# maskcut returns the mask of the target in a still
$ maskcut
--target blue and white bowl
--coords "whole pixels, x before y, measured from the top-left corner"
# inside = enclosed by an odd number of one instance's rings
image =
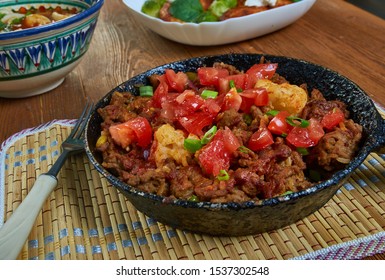
[[[60,85],[68,74],[78,65],[89,47],[97,22],[100,10],[105,0],[6,0],[0,2],[0,7],[9,7],[17,9],[22,6],[27,8],[43,6],[47,8],[59,6],[63,7],[75,7],[81,11],[77,14],[66,19],[49,24],[22,30],[0,33],[0,97],[11,98],[19,98],[32,96],[44,93],[53,89]]]

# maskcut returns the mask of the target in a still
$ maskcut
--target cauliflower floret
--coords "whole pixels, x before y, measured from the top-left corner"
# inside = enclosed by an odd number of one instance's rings
[[[175,162],[184,166],[188,166],[188,159],[191,158],[191,154],[184,148],[184,139],[185,139],[183,131],[174,129],[170,124],[166,124],[161,126],[160,126],[154,134],[154,138],[157,143],[156,149],[154,153],[155,160],[157,167],[161,167],[167,159],[171,159],[175,161]]]
[[[294,115],[298,115],[302,111],[306,104],[308,100],[308,95],[306,91],[302,88],[298,86],[289,84],[287,83],[277,84],[267,79],[261,79],[256,83],[256,87],[261,87],[266,89],[269,93],[269,99],[274,109],[279,110],[285,110]]]

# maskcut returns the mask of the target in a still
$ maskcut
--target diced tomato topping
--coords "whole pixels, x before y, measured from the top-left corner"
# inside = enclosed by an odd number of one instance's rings
[[[322,126],[327,129],[330,130],[336,126],[340,123],[344,121],[345,119],[344,113],[338,108],[334,108],[334,109],[330,111],[325,115],[324,116],[321,121]]]
[[[231,155],[240,145],[238,140],[228,127],[224,130],[218,130],[213,139],[199,151],[198,159],[200,164],[203,169],[207,174],[211,174],[215,176],[219,175],[220,170],[228,170],[230,166]]]
[[[228,80],[225,78],[220,78],[218,81],[218,87],[216,88],[218,91],[220,95],[227,93],[230,89],[229,80]]]
[[[177,74],[174,70],[170,69],[166,69],[165,72],[166,78],[169,86],[173,89],[180,93],[184,91],[188,82],[188,78],[186,74],[183,72],[177,72]]]
[[[167,100],[168,94],[168,90],[169,88],[166,79],[165,75],[163,75],[158,77],[159,82],[160,82],[156,89],[155,88],[154,94],[152,99],[153,105],[156,108],[161,108],[164,101]]]
[[[119,145],[123,148],[127,148],[131,143],[137,143],[139,147],[145,148],[151,143],[152,139],[152,129],[150,124],[146,118],[142,117],[137,117],[132,119],[131,119],[126,122],[119,124],[114,125],[109,128],[109,131],[113,140]]]
[[[253,106],[254,105],[255,95],[254,93],[249,94],[242,92],[240,93],[239,93],[242,99],[241,105],[239,110],[245,113],[249,113],[250,111],[251,106]]]
[[[269,95],[266,89],[262,88],[255,88],[253,89],[247,89],[239,93],[239,94],[242,98],[242,103],[240,109],[242,111],[247,113],[250,111],[250,107],[253,105],[260,106],[264,106],[268,105],[269,101]]]
[[[248,142],[248,148],[249,148],[254,151],[259,151],[266,148],[274,143],[274,141],[272,133],[265,127],[261,127],[251,136]]]
[[[269,122],[268,129],[274,134],[283,136],[287,136],[289,132],[293,127],[286,122],[286,118],[290,116],[290,113],[286,111],[280,111],[277,115],[273,117],[273,119]]]
[[[210,67],[199,67],[197,71],[198,77],[201,85],[206,86],[213,86],[217,88],[218,88],[220,78],[228,77],[229,73],[230,72],[226,69]]]
[[[242,101],[242,98],[235,88],[231,88],[224,96],[223,104],[222,107],[222,111],[227,111],[225,110],[233,109],[237,111],[240,109]]]
[[[205,111],[200,111],[179,118],[178,120],[179,122],[188,132],[198,136],[202,136],[203,134],[202,130],[207,126],[209,126],[213,123],[215,116]]]
[[[287,141],[294,146],[297,147],[305,148],[310,147],[317,145],[319,140],[323,137],[325,133],[320,122],[312,118],[312,119],[309,120],[309,126],[305,128],[299,127],[295,127],[291,130],[286,138]]]
[[[220,170],[228,170],[230,166],[230,155],[225,152],[224,143],[221,141],[215,141],[213,140],[210,142],[201,149],[198,158],[201,166],[205,173],[210,174],[217,176],[220,172]]]
[[[239,141],[238,139],[228,127],[226,127],[224,131],[223,129],[223,140],[225,145],[225,149],[231,154],[234,152],[241,146]]]
[[[184,93],[178,95],[175,100],[176,104],[175,105],[175,115],[177,118],[186,115],[188,115],[198,110],[205,104],[205,100],[194,92],[195,91],[189,90],[187,90],[183,92]]]
[[[244,89],[245,81],[246,77],[245,74],[238,74],[234,75],[230,75],[225,78],[230,82],[231,81],[233,81],[236,88],[239,89]]]
[[[256,96],[254,100],[254,105],[259,106],[267,106],[269,103],[269,95],[268,91],[264,88],[256,88],[251,90],[256,92]]]
[[[255,87],[256,83],[259,79],[271,79],[275,73],[278,66],[278,64],[276,63],[270,63],[266,64],[256,64],[249,68],[246,72],[247,76],[245,82],[245,89],[250,89]]]
[[[244,88],[246,76],[245,74],[236,74],[234,75],[230,75],[223,78],[220,78],[219,81],[218,89],[219,93],[221,93],[228,92],[230,89],[230,81],[233,81],[235,86],[237,90],[243,90]]]

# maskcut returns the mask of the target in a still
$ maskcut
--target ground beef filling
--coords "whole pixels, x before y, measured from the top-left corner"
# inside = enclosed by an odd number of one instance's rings
[[[327,101],[320,92],[315,90],[311,93],[309,101],[302,112],[301,117],[307,119],[311,117],[320,119],[332,108],[339,108],[345,113],[346,121],[325,134],[317,146],[310,149],[310,154],[304,157],[296,150],[286,144],[282,137],[275,137],[275,142],[269,147],[258,152],[254,152],[248,149],[238,150],[233,154],[231,165],[228,171],[229,179],[222,181],[204,174],[195,157],[186,157],[186,164],[178,164],[175,158],[166,158],[160,167],[156,164],[152,151],[155,144],[148,148],[142,148],[134,144],[130,149],[123,149],[113,141],[106,131],[112,124],[126,121],[133,117],[140,116],[145,117],[151,124],[154,131],[169,121],[161,116],[158,109],[152,108],[148,98],[134,96],[129,93],[117,93],[113,94],[110,104],[98,111],[103,120],[101,128],[108,140],[97,148],[103,157],[103,167],[128,184],[143,191],[167,197],[188,200],[194,198],[200,201],[207,201],[220,203],[253,201],[274,197],[287,192],[294,192],[308,188],[316,182],[306,177],[309,168],[321,169],[327,172],[332,172],[341,168],[353,158],[358,148],[362,133],[362,127],[348,119],[349,114],[344,103],[337,101]],[[267,122],[265,111],[269,109],[252,106],[248,121],[243,114],[234,110],[229,110],[218,114],[216,121],[218,128],[229,128],[243,146],[262,122]]]

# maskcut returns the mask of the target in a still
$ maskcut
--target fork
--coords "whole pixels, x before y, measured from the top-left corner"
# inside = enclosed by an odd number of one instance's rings
[[[84,143],[83,132],[86,125],[86,121],[92,112],[93,104],[88,101],[81,115],[77,121],[70,134],[62,144],[62,152],[58,158],[47,173],[41,174],[36,180],[32,188],[26,197],[6,222],[0,229],[0,260],[11,260],[16,259],[25,243],[39,213],[42,208],[45,201],[57,185],[57,176],[61,168],[64,164],[67,158],[71,155],[84,151]]]

